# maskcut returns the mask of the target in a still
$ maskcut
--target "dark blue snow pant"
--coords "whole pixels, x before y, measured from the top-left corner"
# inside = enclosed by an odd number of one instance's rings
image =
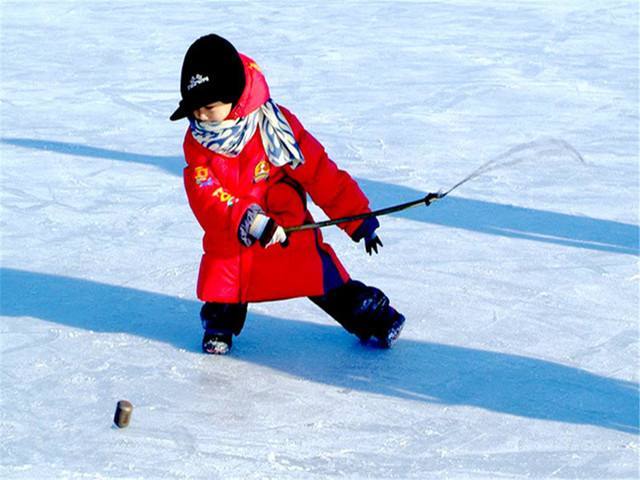
[[[349,332],[365,340],[379,332],[386,330],[397,314],[393,308],[389,306],[389,300],[382,291],[374,287],[367,286],[359,281],[349,280],[349,281],[321,296],[308,297],[312,301],[339,323]],[[245,323],[247,312],[247,304],[231,304],[206,302],[201,309],[201,318],[203,327],[206,333],[239,335]]]

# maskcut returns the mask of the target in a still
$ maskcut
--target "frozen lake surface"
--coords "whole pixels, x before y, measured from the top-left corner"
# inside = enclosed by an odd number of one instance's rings
[[[447,478],[637,478],[639,465],[638,312],[639,305],[638,6],[636,2],[381,2],[119,2],[95,1],[6,2],[1,6],[1,316],[0,477],[7,479],[82,478],[198,479]],[[208,357],[199,352],[201,333],[195,289],[202,234],[187,204],[181,180],[184,122],[167,121],[179,98],[179,73],[184,52],[196,37],[212,32],[221,34],[258,62],[270,83],[273,99],[292,109],[338,164],[356,177],[376,209],[422,197],[426,192],[449,188],[484,163],[532,141],[537,147],[522,150],[523,161],[478,176],[435,205],[381,218],[382,253],[372,258],[334,226],[324,232],[353,277],[382,288],[408,319],[402,338],[391,352],[364,347],[306,299],[250,305],[248,323],[229,357]],[[128,399],[135,405],[131,425],[121,431],[111,426],[117,400]],[[550,139],[567,143],[584,157],[584,163]]]

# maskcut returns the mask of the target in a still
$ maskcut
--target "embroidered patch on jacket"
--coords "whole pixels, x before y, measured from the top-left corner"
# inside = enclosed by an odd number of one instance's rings
[[[206,167],[195,167],[195,181],[197,185],[201,188],[213,185],[213,180],[209,174],[209,169]]]
[[[238,198],[225,191],[222,187],[218,187],[213,193],[212,196],[219,199],[222,203],[226,203],[230,207],[239,201]]]
[[[270,169],[270,163],[265,160],[261,160],[256,166],[254,172],[254,183],[257,183],[266,179],[269,177]]]

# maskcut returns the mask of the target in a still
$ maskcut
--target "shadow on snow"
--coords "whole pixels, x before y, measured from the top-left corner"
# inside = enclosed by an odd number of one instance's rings
[[[583,370],[547,361],[504,353],[401,339],[394,350],[384,351],[361,346],[354,338],[335,325],[324,325],[281,319],[250,313],[245,330],[236,344],[233,358],[271,368],[302,379],[348,389],[435,404],[470,406],[522,417],[596,426],[635,434],[639,432],[639,401],[638,384],[595,375]],[[160,294],[59,276],[9,269],[0,269],[1,315],[15,317],[33,317],[68,326],[99,332],[120,332],[163,342],[191,351],[198,351],[200,336],[198,316],[200,303]]]
[[[417,208],[394,214],[399,217],[416,221],[469,230],[489,234],[601,251],[638,255],[640,247],[640,228],[636,225],[588,217],[546,211],[471,199],[449,195],[444,201],[432,205],[427,211]],[[163,169],[175,175],[182,176],[183,159],[179,157],[138,154],[117,151],[71,143],[20,138],[1,138],[2,143],[28,148],[85,157],[107,159],[152,165]],[[425,193],[406,187],[364,179],[357,180],[369,197],[373,208],[379,208],[423,197]]]

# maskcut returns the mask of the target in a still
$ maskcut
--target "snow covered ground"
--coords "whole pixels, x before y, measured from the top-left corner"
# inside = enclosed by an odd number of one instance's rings
[[[92,478],[257,478],[637,478],[639,465],[638,282],[638,4],[620,1],[274,2],[4,1],[1,6],[1,330],[0,476],[5,479]],[[213,358],[200,354],[199,304],[194,293],[202,234],[187,205],[181,183],[183,122],[167,121],[177,102],[180,67],[185,50],[196,37],[213,31],[226,37],[262,65],[276,100],[291,108],[325,145],[333,158],[357,178],[377,209],[453,185],[483,163],[520,144],[551,137],[567,142],[584,156],[585,165],[564,152],[528,152],[531,159],[475,178],[438,204],[381,219],[382,254],[371,258],[334,227],[325,233],[354,277],[382,288],[408,319],[402,339],[391,352],[362,347],[306,299],[252,305],[247,325],[229,357]],[[111,426],[117,400],[126,398],[134,404],[132,424],[121,431]]]

